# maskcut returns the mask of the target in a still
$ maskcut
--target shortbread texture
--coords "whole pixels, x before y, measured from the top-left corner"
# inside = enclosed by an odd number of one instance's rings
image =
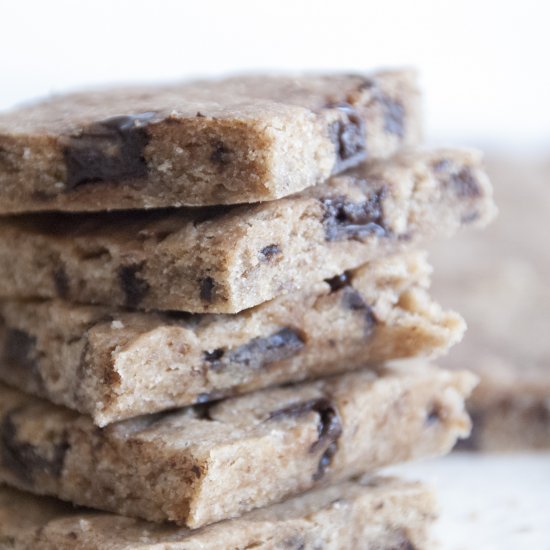
[[[0,480],[30,492],[56,496],[74,503],[158,522],[170,520],[193,528],[240,515],[249,510],[274,503],[320,485],[334,483],[393,463],[447,453],[459,438],[468,436],[471,421],[464,409],[464,401],[476,383],[475,377],[466,372],[453,373],[439,369],[419,366],[412,371],[389,368],[377,374],[366,370],[303,384],[260,391],[244,396],[116,423],[102,429],[95,427],[90,418],[3,386],[0,391]]]
[[[412,248],[430,239],[450,236],[463,226],[482,227],[492,219],[495,212],[490,183],[484,171],[480,155],[472,151],[441,150],[402,154],[390,160],[367,164],[291,197],[253,206],[204,209],[81,215],[46,214],[4,218],[0,222],[0,296],[14,298],[59,297],[69,301],[146,309],[176,310],[199,313],[234,313],[295,290],[306,289],[316,282],[329,278],[386,254]]]
[[[249,76],[152,87],[115,89],[59,96],[0,115],[0,214],[41,210],[96,211],[118,209],[245,203],[276,199],[302,190],[366,159],[386,157],[405,147],[418,145],[421,133],[420,97],[414,72],[406,70],[357,75]]]

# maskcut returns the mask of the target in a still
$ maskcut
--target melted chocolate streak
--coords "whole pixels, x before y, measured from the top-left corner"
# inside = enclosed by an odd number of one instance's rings
[[[3,466],[8,469],[22,482],[28,485],[32,485],[36,474],[44,473],[59,479],[63,469],[65,456],[69,446],[66,436],[62,438],[61,442],[55,445],[50,457],[43,455],[39,447],[27,442],[19,441],[16,426],[12,417],[19,411],[15,410],[5,416],[0,424],[0,456]]]
[[[228,351],[222,348],[204,352],[204,357],[213,370],[219,370],[233,364],[243,365],[251,369],[259,369],[273,363],[287,359],[295,355],[301,351],[305,344],[304,340],[300,334],[291,328],[286,327],[269,336],[255,338],[244,344],[232,350]]]
[[[268,417],[269,420],[301,416],[312,411],[318,413],[320,419],[318,425],[318,438],[311,446],[309,450],[312,454],[322,448],[326,448],[322,454],[319,462],[317,471],[313,474],[313,480],[316,481],[322,478],[337,451],[337,442],[343,431],[341,421],[337,410],[333,403],[325,397],[319,398],[293,404],[273,412]]]
[[[147,176],[147,168],[143,153],[149,139],[146,127],[156,115],[152,112],[146,112],[141,114],[118,116],[94,123],[82,129],[80,133],[68,137],[63,152],[67,172],[66,183],[70,189],[92,182],[117,181],[133,178],[141,178]]]

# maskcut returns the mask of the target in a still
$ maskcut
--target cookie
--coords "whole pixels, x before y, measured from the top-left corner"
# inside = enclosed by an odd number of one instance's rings
[[[548,214],[550,210],[550,167],[541,159],[493,157],[487,166],[494,181],[500,213],[495,223],[480,235],[465,233],[454,241],[452,247],[435,247],[433,258],[437,274],[434,290],[447,303],[457,306],[464,315],[470,328],[464,341],[442,364],[456,368],[466,365],[480,376],[481,382],[468,405],[476,422],[472,438],[464,443],[468,448],[482,450],[510,450],[528,448],[550,448],[550,341],[548,337],[550,326],[548,313],[550,309],[550,257],[548,253]]]
[[[433,237],[449,236],[463,225],[484,226],[494,215],[490,184],[482,167],[480,155],[469,151],[441,150],[432,152],[404,154],[389,161],[365,165],[294,196],[258,205],[206,209],[79,215],[46,214],[7,218],[0,220],[0,296],[25,298],[38,297],[59,297],[71,301],[146,309],[163,309],[203,313],[234,313],[294,290],[307,289],[314,283],[357,267],[367,261],[414,245]]]
[[[23,390],[91,415],[99,426],[130,417],[208,401],[277,384],[317,377],[401,357],[438,356],[462,338],[465,326],[461,316],[434,303],[427,292],[431,269],[422,253],[414,252],[380,259],[326,281],[312,285],[309,289],[292,293],[235,315],[147,313],[119,311],[100,306],[76,306],[57,300],[42,302],[0,301],[0,379]]]
[[[30,492],[55,496],[74,503],[158,522],[169,520],[194,528],[239,515],[251,509],[271,504],[315,487],[340,481],[393,463],[446,453],[458,439],[469,434],[470,424],[463,401],[475,384],[475,377],[467,372],[450,372],[427,366],[413,371],[388,368],[377,374],[368,369],[312,382],[260,391],[248,395],[120,422],[101,429],[93,425],[90,418],[6,387],[0,387],[0,480]]]
[[[56,97],[0,116],[0,214],[44,210],[89,211],[118,209],[246,203],[276,199],[302,190],[368,158],[387,157],[403,147],[418,144],[421,131],[419,99],[415,75],[410,71],[394,71],[360,75],[251,76],[142,88],[124,88]]]
[[[322,489],[316,490],[275,505],[248,513],[242,517],[221,522],[192,531],[188,529],[171,525],[161,525],[101,512],[79,509],[50,498],[37,497],[9,488],[0,488],[0,546],[7,544],[11,550],[107,550],[159,550],[219,550],[222,540],[225,548],[268,550],[276,548],[343,550],[366,548],[426,548],[429,543],[429,530],[438,513],[434,496],[429,488],[419,483],[401,481],[395,478],[375,478],[363,477]]]

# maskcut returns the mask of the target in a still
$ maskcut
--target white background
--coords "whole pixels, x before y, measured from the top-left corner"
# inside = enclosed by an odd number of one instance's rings
[[[67,0],[0,0],[0,109],[47,93],[112,82],[164,80],[192,75],[215,74],[247,70],[322,69],[356,70],[387,65],[414,65],[420,68],[427,98],[428,138],[449,143],[502,146],[524,150],[550,148],[550,2],[546,0],[414,0],[379,0],[363,1],[335,0],[221,1]]]

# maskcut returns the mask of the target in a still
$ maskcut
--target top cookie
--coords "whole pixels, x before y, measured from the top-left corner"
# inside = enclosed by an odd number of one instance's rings
[[[56,97],[0,115],[0,213],[48,210],[95,211],[116,209],[244,203],[276,199],[304,189],[367,158],[386,157],[402,147],[417,144],[420,136],[419,94],[414,73],[407,70],[358,75],[260,76],[236,77],[213,81],[199,81],[159,87],[122,88]]]

